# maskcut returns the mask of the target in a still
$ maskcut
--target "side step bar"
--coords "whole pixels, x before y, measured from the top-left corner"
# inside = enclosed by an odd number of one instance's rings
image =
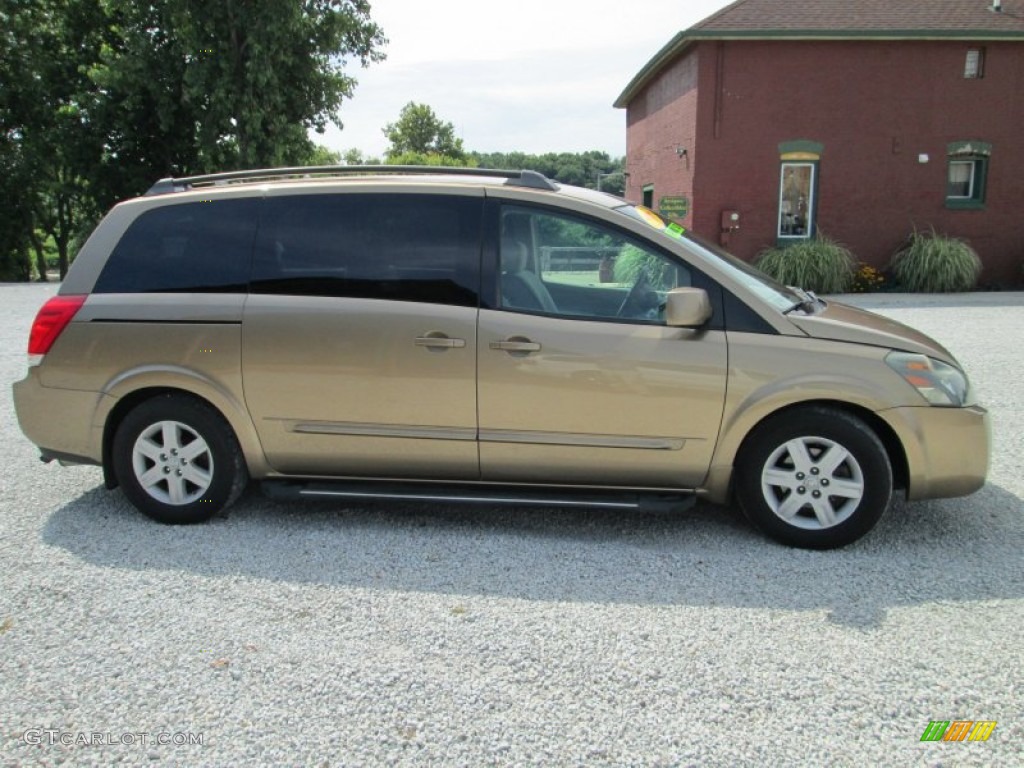
[[[683,511],[695,504],[696,496],[692,494],[649,491],[608,491],[604,493],[573,488],[508,486],[484,484],[447,484],[391,482],[263,480],[262,487],[264,494],[273,499],[284,500],[311,499],[355,500],[369,502],[416,502],[458,504],[480,504],[547,507],[568,507],[635,511]]]

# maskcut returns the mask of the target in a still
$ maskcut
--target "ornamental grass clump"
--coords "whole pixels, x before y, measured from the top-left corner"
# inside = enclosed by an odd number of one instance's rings
[[[849,249],[828,237],[818,235],[812,239],[766,249],[759,254],[754,263],[756,267],[783,284],[798,287],[818,293],[845,293],[852,287],[857,263]]]
[[[895,254],[892,264],[892,273],[902,287],[911,292],[930,293],[961,292],[975,289],[981,270],[981,261],[974,249],[961,239],[937,234],[934,229],[929,233],[913,232],[906,245]]]

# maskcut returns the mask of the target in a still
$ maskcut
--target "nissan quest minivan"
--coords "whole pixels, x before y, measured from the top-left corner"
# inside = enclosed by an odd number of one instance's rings
[[[232,503],[252,478],[276,496],[347,499],[423,499],[618,508],[701,497],[720,503],[736,501],[756,527],[786,545],[825,549],[851,543],[872,529],[899,489],[911,500],[966,495],[984,485],[989,456],[989,422],[957,360],[934,340],[899,323],[780,284],[653,212],[599,192],[558,184],[536,173],[428,168],[319,167],[238,172],[158,181],[145,196],[116,205],[87,240],[58,292],[39,312],[30,333],[28,375],[13,386],[19,424],[47,462],[102,465],[107,488],[120,487],[137,508],[160,523],[200,523]]]

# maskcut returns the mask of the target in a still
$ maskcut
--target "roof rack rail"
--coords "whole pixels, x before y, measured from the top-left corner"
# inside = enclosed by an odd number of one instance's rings
[[[496,178],[505,178],[507,185],[554,191],[558,189],[557,184],[538,172],[529,170],[497,170],[477,168],[461,168],[437,166],[379,165],[358,165],[352,166],[329,165],[319,166],[255,169],[176,178],[170,177],[161,179],[152,185],[144,195],[152,196],[185,191],[197,186],[217,186],[233,183],[250,183],[285,178],[298,178],[390,174],[478,176]]]

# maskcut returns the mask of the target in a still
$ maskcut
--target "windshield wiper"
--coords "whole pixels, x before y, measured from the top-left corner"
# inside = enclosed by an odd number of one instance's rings
[[[799,309],[808,314],[813,314],[820,303],[823,307],[825,303],[811,291],[806,291],[798,287],[790,286],[788,287],[797,295],[800,300],[795,303],[783,312],[783,314],[788,314]]]

